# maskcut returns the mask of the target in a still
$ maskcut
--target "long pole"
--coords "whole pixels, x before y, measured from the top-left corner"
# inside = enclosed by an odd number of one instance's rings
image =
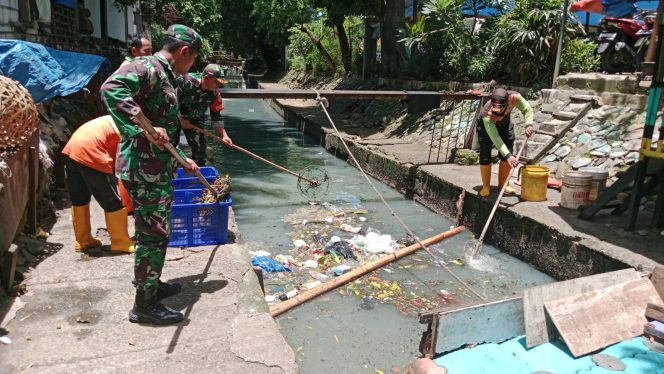
[[[139,113],[138,118],[142,128],[151,136],[155,138],[159,137],[157,133],[150,121],[143,113]],[[179,154],[173,145],[169,141],[163,145],[171,154],[183,167],[188,168],[189,166],[185,159]],[[216,190],[212,187],[198,169],[194,174],[195,174],[204,186],[212,193],[215,198],[218,198],[218,194]]]
[[[319,183],[318,181],[307,178],[299,174],[274,163],[243,148],[234,144],[230,145],[224,142],[222,138],[208,131],[198,127],[194,125],[191,125],[191,128],[198,132],[203,134],[214,139],[231,148],[239,151],[248,155],[253,158],[266,163],[271,166],[281,171],[285,172],[305,181],[313,186],[317,186]]]
[[[372,262],[362,265],[362,266],[311,289],[297,296],[287,300],[270,308],[270,313],[273,318],[322,294],[348,283],[370,272],[386,265],[401,258],[411,254],[421,248],[420,243],[416,243]],[[465,226],[459,226],[424,240],[420,242],[426,246],[432,245],[461,232],[465,230]]]
[[[569,0],[565,0],[564,3],[562,20],[559,34],[559,38],[557,48],[554,72],[552,84],[554,88],[559,74],[560,62],[564,37],[564,33],[567,20],[567,13],[569,2]]]
[[[508,185],[513,173],[516,168],[512,168],[509,174],[502,187],[494,205],[481,234],[479,238],[478,242],[472,253],[471,258],[474,258],[479,252],[484,239],[484,237],[488,229],[506,188]],[[527,136],[523,143],[516,156],[517,162],[526,146],[528,140]]]

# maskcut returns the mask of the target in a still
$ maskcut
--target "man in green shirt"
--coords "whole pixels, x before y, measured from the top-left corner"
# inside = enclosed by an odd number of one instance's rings
[[[498,149],[500,158],[498,179],[500,188],[506,183],[512,167],[517,167],[519,163],[513,154],[514,134],[514,125],[511,120],[511,112],[515,107],[524,115],[526,127],[525,131],[527,138],[533,134],[533,110],[527,101],[517,92],[509,92],[503,89],[497,89],[491,94],[491,99],[485,106],[478,119],[477,130],[480,149],[480,166],[482,181],[482,188],[479,194],[483,197],[490,196],[491,162],[491,150],[494,145]],[[505,189],[505,193],[514,194],[515,190],[508,185]]]
[[[201,128],[205,128],[205,117],[209,108],[211,126],[227,145],[231,145],[232,141],[226,132],[221,114],[223,104],[219,89],[225,81],[225,76],[221,67],[216,64],[208,64],[202,73],[190,73],[177,78],[181,117],[181,123],[188,143],[192,150],[192,158],[199,166],[206,165],[206,141],[204,135],[189,126],[193,125]]]
[[[150,38],[145,34],[141,33],[133,36],[129,44],[129,48],[130,56],[126,56],[124,60],[120,66],[121,67],[138,57],[147,56],[152,55],[152,42]]]
[[[200,53],[202,44],[202,37],[189,27],[177,24],[169,27],[165,34],[162,50],[153,55],[136,58],[116,71],[101,87],[101,96],[121,135],[115,168],[115,172],[129,192],[134,207],[136,248],[134,264],[134,284],[136,288],[135,304],[129,314],[129,321],[156,324],[168,324],[180,322],[183,318],[182,314],[164,306],[159,300],[179,292],[181,285],[161,282],[160,278],[165,259],[166,250],[170,233],[170,221],[173,198],[171,179],[172,162],[170,154],[163,146],[174,137],[179,128],[179,108],[175,83],[176,76],[186,74]],[[139,118],[141,113],[153,123],[157,136],[152,136],[141,128]],[[187,159],[189,173],[199,169],[192,159]],[[181,150],[177,148],[178,154],[186,158]]]

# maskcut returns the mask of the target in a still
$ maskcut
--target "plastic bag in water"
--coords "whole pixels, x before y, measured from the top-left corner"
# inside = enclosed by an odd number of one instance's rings
[[[252,257],[252,265],[260,267],[264,272],[282,272],[280,271],[292,272],[292,270],[287,267],[283,266],[282,264],[275,260],[269,257],[262,256]]]

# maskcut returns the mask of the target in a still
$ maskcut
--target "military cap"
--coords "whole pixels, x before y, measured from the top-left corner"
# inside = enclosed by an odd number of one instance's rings
[[[181,24],[174,24],[169,27],[165,33],[166,35],[187,43],[198,52],[199,56],[203,59],[202,46],[203,40],[201,36],[196,31],[189,27]]]
[[[219,83],[224,84],[228,82],[224,79],[225,75],[223,70],[220,65],[214,64],[209,64],[203,69],[203,74],[211,77],[216,78]]]

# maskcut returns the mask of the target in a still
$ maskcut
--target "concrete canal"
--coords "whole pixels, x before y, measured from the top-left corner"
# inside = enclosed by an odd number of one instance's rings
[[[330,179],[328,193],[314,206],[298,190],[296,178],[238,152],[215,145],[215,166],[232,177],[235,216],[244,241],[252,252],[267,251],[271,257],[291,255],[292,272],[265,273],[265,290],[271,306],[279,302],[278,296],[325,275],[333,277],[329,264],[319,263],[318,268],[302,265],[312,256],[293,245],[294,240],[325,243],[333,236],[349,240],[355,235],[340,229],[340,223],[362,228],[362,233],[390,234],[396,241],[407,234],[357,170],[290,126],[262,100],[226,99],[224,114],[227,130],[235,143],[296,172],[314,166],[325,170]],[[295,352],[302,373],[338,372],[347,373],[374,373],[403,367],[418,350],[419,339],[426,327],[418,322],[417,313],[432,308],[478,300],[444,269],[435,265],[430,254],[421,250],[414,254],[313,300],[279,316],[277,320],[285,337]],[[464,247],[473,235],[467,230],[432,247],[432,253],[448,264],[449,268],[477,292],[487,298],[510,295],[524,288],[554,281],[551,277],[489,246],[484,247],[484,256],[470,265],[464,255]],[[453,223],[412,200],[408,200],[382,183],[374,181],[378,189],[405,223],[422,239],[448,230]],[[344,261],[353,267],[373,257],[367,256]]]

